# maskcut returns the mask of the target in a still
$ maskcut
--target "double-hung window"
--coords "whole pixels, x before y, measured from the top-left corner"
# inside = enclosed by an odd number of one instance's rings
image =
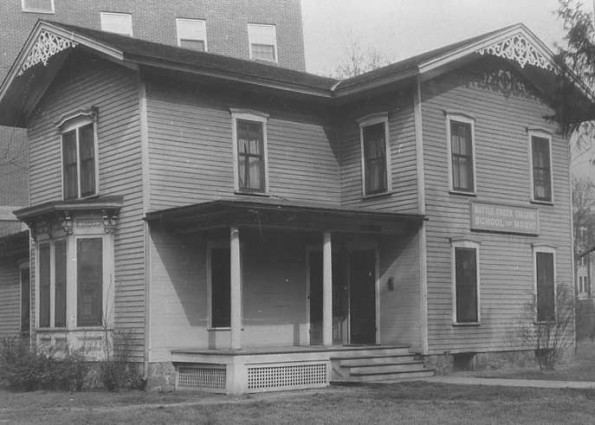
[[[479,297],[479,244],[469,241],[458,241],[452,243],[452,264],[453,286],[453,322],[456,324],[477,324],[480,320]]]
[[[95,124],[93,120],[87,117],[79,117],[62,126],[62,146],[63,168],[63,195],[65,200],[72,199],[89,197],[97,194],[97,170],[96,137]]]
[[[205,20],[193,19],[186,19],[178,18],[176,20],[177,36],[178,46],[185,48],[203,51],[207,51],[206,22]]]
[[[25,12],[39,13],[52,14],[54,13],[54,0],[21,0],[22,6],[22,11]]]
[[[359,120],[358,120],[360,127],[360,135],[362,158],[362,190],[364,196],[374,195],[386,193],[390,191],[389,167],[389,155],[388,142],[389,138],[388,129],[388,113],[369,115]]]
[[[468,193],[472,194],[475,193],[475,170],[474,137],[474,120],[463,115],[451,115],[447,114],[448,147],[449,153],[450,183],[450,187],[453,192]]]
[[[268,115],[256,112],[236,110],[232,110],[235,164],[234,168],[235,174],[235,188],[237,192],[252,193],[266,193],[268,188],[267,175],[267,137],[266,132]]]
[[[553,202],[552,180],[551,145],[551,136],[544,132],[530,132],[531,164],[532,190],[532,200],[540,202]]]
[[[555,293],[555,253],[553,249],[545,248],[534,249],[535,273],[536,303],[536,318],[537,322],[548,322],[555,321],[556,316]]]
[[[42,328],[56,327],[61,328],[66,327],[67,307],[67,279],[66,275],[67,263],[67,246],[65,238],[51,242],[47,242],[39,245],[38,254],[39,296],[39,326]]]
[[[248,31],[250,58],[253,59],[262,60],[272,62],[278,62],[277,53],[276,28],[275,25],[257,24],[248,24]]]

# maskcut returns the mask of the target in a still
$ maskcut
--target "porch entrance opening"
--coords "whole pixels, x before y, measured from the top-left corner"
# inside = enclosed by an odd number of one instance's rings
[[[376,258],[374,249],[360,251],[333,253],[333,277],[332,281],[333,289],[333,344],[376,344],[376,293],[375,289],[376,273]],[[323,297],[323,256],[321,251],[310,251],[308,255],[309,269],[310,345],[322,345]]]

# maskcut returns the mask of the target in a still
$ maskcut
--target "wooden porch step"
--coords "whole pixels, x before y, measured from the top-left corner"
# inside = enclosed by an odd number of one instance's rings
[[[406,354],[408,355],[385,356],[378,356],[354,357],[340,360],[340,367],[351,367],[371,365],[372,364],[377,365],[392,364],[409,363],[413,363],[417,361],[415,354]]]
[[[392,347],[380,346],[379,348],[367,346],[365,347],[355,347],[352,349],[345,349],[342,351],[333,352],[332,358],[337,359],[344,359],[363,358],[387,356],[393,356],[412,355],[408,347]]]
[[[404,373],[427,370],[422,362],[412,362],[410,363],[401,363],[378,365],[368,365],[349,368],[349,375],[353,376],[372,375],[404,372]]]
[[[428,369],[423,370],[411,371],[404,371],[396,373],[382,373],[376,374],[354,375],[350,376],[346,382],[389,382],[402,380],[406,379],[421,378],[432,377],[434,374],[434,370]]]

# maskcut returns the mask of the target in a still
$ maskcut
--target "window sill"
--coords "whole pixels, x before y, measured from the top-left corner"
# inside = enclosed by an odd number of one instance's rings
[[[233,193],[235,193],[235,195],[246,196],[264,197],[267,198],[271,196],[268,193],[264,192],[259,192],[241,191],[237,190]]]
[[[63,333],[66,332],[70,332],[68,331],[70,330],[65,327],[56,327],[52,328],[46,327],[42,327],[44,328],[37,328],[35,329],[36,333],[46,333],[59,332]]]
[[[453,322],[452,325],[454,327],[479,327],[481,323],[479,322],[473,322],[465,323]]]
[[[54,15],[55,13],[54,11],[40,10],[22,10],[23,13],[40,14],[50,15]]]
[[[368,200],[372,199],[385,198],[392,196],[393,192],[389,191],[387,192],[386,192],[371,194],[362,196],[362,201]]]
[[[207,327],[207,331],[210,332],[216,332],[220,331],[229,332],[231,331],[231,327]],[[241,331],[244,331],[244,329],[242,326]]]
[[[475,192],[469,192],[454,190],[449,190],[449,194],[454,195],[459,195],[471,197],[477,197],[477,193]]]
[[[531,204],[546,205],[552,206],[555,204],[551,201],[544,201],[531,199],[530,202]]]
[[[53,333],[57,332],[61,333],[72,332],[103,332],[112,331],[112,328],[106,328],[102,326],[85,326],[87,327],[82,327],[68,328],[64,327],[44,328],[38,328],[34,330],[38,333]]]

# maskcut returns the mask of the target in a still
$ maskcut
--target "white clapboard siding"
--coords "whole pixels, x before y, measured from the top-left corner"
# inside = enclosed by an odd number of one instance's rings
[[[15,263],[11,258],[0,258],[0,338],[13,337],[19,334],[20,330],[20,310],[21,306],[20,281],[19,269]]]
[[[504,93],[500,88],[480,88],[474,83],[482,74],[482,66],[475,66],[474,70],[452,73],[422,85],[424,153],[427,217],[428,317],[428,340],[430,353],[504,350],[519,347],[515,341],[515,329],[523,319],[522,307],[532,300],[534,280],[532,244],[549,244],[556,247],[557,282],[571,283],[571,241],[569,207],[570,199],[568,184],[568,148],[565,140],[555,133],[555,127],[542,118],[551,112],[545,103],[536,96],[516,93]],[[452,324],[451,238],[469,237],[480,243],[480,287],[481,325],[474,327],[457,327]],[[464,112],[475,118],[475,150],[477,181],[476,186],[477,196],[471,197],[449,193],[446,111]],[[471,201],[499,203],[538,208],[540,212],[540,233],[539,237],[470,231],[470,206]],[[552,142],[554,206],[531,203],[528,127],[548,128],[554,135]]]
[[[386,98],[375,99],[373,109],[369,106],[363,109],[353,108],[347,109],[339,122],[340,129],[339,138],[341,157],[342,201],[344,205],[366,207],[394,212],[413,213],[418,211],[417,169],[416,154],[416,142],[413,103],[413,95],[410,90],[400,92],[393,92]],[[362,199],[362,179],[360,130],[357,120],[369,114],[387,112],[389,119],[389,142],[391,166],[391,174],[392,196],[382,197]]]
[[[116,327],[132,331],[135,336],[134,358],[142,359],[143,351],[145,306],[144,293],[144,242],[142,216],[142,185],[138,79],[135,73],[107,62],[78,53],[69,58],[61,72],[45,94],[37,109],[43,113],[34,113],[29,122],[31,176],[31,206],[62,199],[60,134],[56,124],[63,115],[94,106],[98,108],[99,188],[101,195],[124,195],[124,204],[120,214],[115,240],[115,282],[106,282],[107,286],[115,283],[115,306],[105,306],[114,311]]]
[[[270,114],[267,124],[269,194],[289,200],[340,204],[339,164],[322,120],[316,116],[316,111],[296,110],[286,111],[272,103],[264,102],[255,95],[248,99],[237,95],[229,95],[224,92],[211,93],[187,83],[182,83],[176,86],[167,85],[157,80],[148,79],[148,108],[150,187],[150,209],[154,210],[209,201],[223,197],[234,197],[232,127],[230,108],[245,108]]]

